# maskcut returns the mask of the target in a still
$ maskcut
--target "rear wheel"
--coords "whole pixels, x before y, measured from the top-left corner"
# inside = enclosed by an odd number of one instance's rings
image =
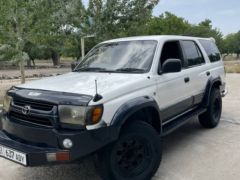
[[[220,91],[218,88],[213,88],[213,90],[211,92],[209,105],[207,111],[199,116],[199,120],[201,125],[206,128],[213,128],[217,126],[219,124],[221,116],[222,110],[222,99]]]
[[[125,127],[121,133],[118,141],[104,149],[98,154],[97,163],[98,168],[103,178],[107,180],[128,180],[132,179],[141,180],[150,180],[155,173],[159,166],[161,161],[161,155],[160,138],[158,134],[153,127],[146,123],[142,122],[136,122],[132,123]]]

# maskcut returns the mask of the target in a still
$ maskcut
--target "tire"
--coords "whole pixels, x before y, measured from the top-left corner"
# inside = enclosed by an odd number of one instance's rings
[[[100,174],[104,180],[150,180],[157,170],[160,164],[162,156],[161,148],[161,144],[160,137],[153,127],[146,123],[137,121],[126,126],[124,126],[119,138],[116,142],[105,148],[97,154],[96,165],[98,170]]]
[[[200,115],[199,117],[199,121],[202,126],[206,128],[214,128],[219,124],[221,116],[222,110],[222,99],[221,94],[219,89],[215,88],[213,88],[211,92],[209,105],[206,112]]]

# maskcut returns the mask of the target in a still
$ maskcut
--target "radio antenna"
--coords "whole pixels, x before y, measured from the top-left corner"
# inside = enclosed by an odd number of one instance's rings
[[[96,102],[102,99],[103,97],[102,96],[98,94],[98,91],[97,80],[95,80],[95,91],[96,93],[93,99],[94,102]]]
[[[96,94],[98,94],[98,93],[97,80],[95,80],[95,86]]]

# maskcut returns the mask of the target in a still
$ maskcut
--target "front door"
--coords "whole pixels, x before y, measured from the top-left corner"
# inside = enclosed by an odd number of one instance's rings
[[[171,42],[166,42],[163,46],[160,61],[160,68],[164,61],[171,58],[178,59],[182,60],[182,70],[181,72],[173,73],[167,73],[165,74],[160,72],[159,74],[157,88],[157,100],[160,108],[162,121],[166,121],[190,108],[193,104],[193,99],[192,94],[189,90],[191,89],[191,83],[190,78],[188,71],[189,70],[184,67],[186,67],[184,59],[182,50],[179,41],[169,41]]]

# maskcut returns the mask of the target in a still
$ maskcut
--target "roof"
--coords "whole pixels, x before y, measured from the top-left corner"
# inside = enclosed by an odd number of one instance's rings
[[[172,40],[170,39],[177,40],[175,39],[184,40],[197,40],[201,39],[210,40],[214,40],[213,38],[209,38],[195,37],[185,36],[169,35],[154,35],[150,36],[143,36],[127,37],[115,39],[110,40],[102,42],[103,43],[117,42],[121,41],[125,41],[142,40],[154,40],[158,41],[163,40]]]

